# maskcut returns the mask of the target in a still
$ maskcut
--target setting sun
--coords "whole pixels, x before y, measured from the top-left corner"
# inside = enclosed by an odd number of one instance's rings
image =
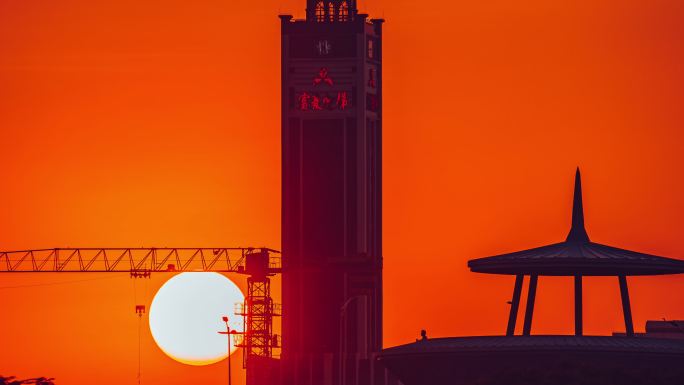
[[[229,279],[218,273],[191,272],[179,274],[168,280],[157,292],[152,303],[149,316],[150,329],[157,346],[167,355],[177,361],[191,365],[209,365],[227,357],[227,336],[217,333],[226,329],[222,316],[230,316],[229,327],[234,330],[242,331],[243,327],[242,317],[233,315],[234,311],[232,304],[244,302],[244,296],[238,287]],[[231,355],[237,348],[232,343]]]

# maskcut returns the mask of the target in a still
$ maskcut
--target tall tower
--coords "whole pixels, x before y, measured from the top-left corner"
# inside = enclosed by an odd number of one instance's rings
[[[381,156],[382,106],[382,21],[357,13],[356,1],[328,0],[307,0],[306,20],[295,20],[289,15],[280,16],[282,24],[282,210],[283,300],[282,372],[284,383],[290,385],[372,384],[374,377],[385,376],[375,372],[372,358],[381,348],[382,338]]]

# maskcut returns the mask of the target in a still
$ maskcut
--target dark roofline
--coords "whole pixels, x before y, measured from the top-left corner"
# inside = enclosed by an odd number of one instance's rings
[[[673,354],[684,355],[684,341],[675,339],[667,339],[643,337],[638,338],[618,336],[579,336],[557,335],[536,335],[532,336],[478,336],[433,338],[383,349],[380,355],[380,360],[398,356],[404,356],[438,354],[450,353],[454,354],[491,353],[502,353],[528,354],[535,351],[568,353],[572,351],[587,352],[591,351],[649,353]]]
[[[585,228],[584,219],[582,191],[580,171],[577,167],[575,178],[571,228],[565,241],[558,243],[521,251],[488,257],[469,260],[468,265],[472,272],[517,275],[521,274],[563,276],[583,275],[604,276],[617,276],[675,274],[684,273],[684,261],[636,252],[591,242]]]

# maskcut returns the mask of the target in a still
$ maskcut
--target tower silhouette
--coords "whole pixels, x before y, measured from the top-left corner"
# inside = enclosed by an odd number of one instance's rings
[[[282,15],[282,195],[283,304],[282,374],[283,383],[296,385],[315,384],[370,384],[385,373],[376,373],[372,356],[382,348],[381,158],[382,96],[381,36],[383,19],[368,20],[368,15],[358,13],[355,1],[316,1],[308,0],[305,20],[295,20],[289,15]]]

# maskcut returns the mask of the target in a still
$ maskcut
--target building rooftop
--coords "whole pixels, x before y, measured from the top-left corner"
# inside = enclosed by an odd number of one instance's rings
[[[505,352],[560,351],[567,352],[574,351],[656,353],[665,353],[684,354],[684,341],[675,339],[639,337],[597,336],[549,335],[536,335],[534,336],[485,336],[434,338],[389,348],[383,350],[382,356],[404,355],[434,353],[444,353]]]
[[[623,385],[681,385],[684,377],[684,340],[635,337],[535,335],[506,337],[502,336],[441,338],[424,340],[383,350],[378,358],[379,362],[390,369],[405,385],[470,385],[474,384],[503,385],[521,384],[530,385],[604,385],[608,384]]]

